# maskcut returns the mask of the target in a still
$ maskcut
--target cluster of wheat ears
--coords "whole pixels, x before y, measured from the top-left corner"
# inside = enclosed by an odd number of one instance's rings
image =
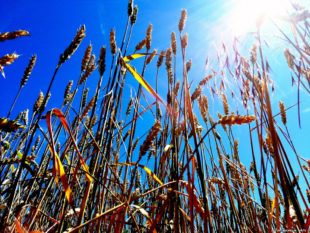
[[[270,93],[272,81],[261,41],[260,24],[257,25],[257,41],[247,56],[242,56],[235,50],[234,61],[202,78],[195,88],[189,78],[192,61],[186,61],[186,52],[188,45],[188,34],[184,32],[187,15],[186,10],[182,10],[177,33],[171,32],[171,47],[160,52],[152,48],[152,24],[147,29],[145,39],[138,43],[131,55],[126,54],[139,9],[129,0],[127,23],[122,42],[116,41],[114,29],[110,33],[110,51],[102,46],[98,60],[92,52],[92,44],[88,46],[82,59],[78,81],[70,81],[64,90],[64,102],[59,108],[46,109],[46,104],[51,96],[50,91],[57,74],[82,43],[85,36],[85,26],[80,27],[71,43],[60,56],[58,64],[45,93],[41,92],[31,110],[22,111],[14,120],[11,116],[12,110],[36,63],[36,56],[32,56],[22,78],[18,93],[7,116],[0,118],[0,196],[0,231],[5,232],[203,232],[272,232],[284,230],[304,231],[310,228],[310,210],[308,206],[310,199],[309,183],[310,161],[300,156],[290,137],[284,104],[280,101],[279,108],[271,108]],[[298,92],[302,89],[310,93],[310,36],[309,11],[295,4],[296,15],[288,21],[292,28],[293,39],[278,28],[290,49],[285,49],[284,53]],[[234,137],[234,130],[241,124],[247,127],[251,145],[246,155],[239,155],[239,147],[244,146]],[[164,66],[167,72],[168,93],[165,100],[158,93],[158,73]],[[209,95],[222,100],[224,113],[212,117],[209,111],[208,99]],[[123,96],[125,83],[128,77],[137,79],[136,96]],[[154,121],[144,135],[138,135],[142,115],[149,113]],[[30,36],[26,30],[0,34],[0,43],[23,36]],[[0,57],[0,70],[4,76],[4,68],[14,62],[19,56],[14,53]],[[100,76],[95,93],[90,93],[86,85],[88,77],[99,71]],[[233,113],[229,101],[235,98],[241,99],[244,115]],[[235,90],[228,88],[219,74],[225,74],[235,81]],[[146,80],[156,80],[150,85],[144,78],[145,71],[150,67],[157,71]],[[241,161],[244,156],[251,156],[252,161],[249,167],[244,166]],[[143,64],[142,70],[136,70],[131,63],[135,59]],[[146,91],[154,96],[152,104],[145,96]],[[110,63],[106,59],[106,51],[112,54]],[[292,158],[300,165],[292,168]],[[181,69],[182,77],[177,77],[177,69]],[[300,109],[299,99],[293,108]],[[106,72],[106,63],[111,65]]]

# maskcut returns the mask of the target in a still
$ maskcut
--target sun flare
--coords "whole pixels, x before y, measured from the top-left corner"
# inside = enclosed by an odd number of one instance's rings
[[[243,35],[247,33],[256,29],[256,24],[264,15],[264,18],[276,19],[281,17],[287,14],[288,9],[290,8],[290,4],[289,0],[233,0],[233,4],[231,9],[231,13],[228,24],[233,33],[237,36]]]

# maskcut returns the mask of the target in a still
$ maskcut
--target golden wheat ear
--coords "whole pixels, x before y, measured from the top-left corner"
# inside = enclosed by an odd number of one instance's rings
[[[58,62],[58,67],[60,66],[72,56],[77,49],[81,43],[83,39],[85,36],[85,25],[82,25],[76,34],[74,38],[70,44],[66,49],[63,54],[60,55],[59,64]]]
[[[286,113],[285,107],[283,102],[280,101],[279,104],[280,111],[282,123],[283,123],[285,126],[287,122]]]
[[[4,66],[6,66],[11,64],[20,56],[15,53],[10,54],[12,55],[7,54],[5,55],[1,58],[0,59],[0,71],[2,74],[4,78],[5,76],[5,74],[3,70]]]
[[[43,103],[44,97],[44,95],[42,91],[40,91],[39,95],[33,107],[33,113],[39,112],[39,111],[41,108]]]
[[[84,74],[81,78],[78,84],[79,85],[80,85],[84,82],[86,81],[86,80],[97,67],[95,62],[96,56],[93,54],[90,59],[87,66],[86,70]]]
[[[172,32],[171,35],[171,47],[174,55],[176,55],[177,51],[176,37],[175,32]]]
[[[24,128],[24,126],[20,124],[16,121],[14,120],[10,120],[7,118],[0,118],[0,131],[3,130],[1,131],[8,132],[13,132],[18,130],[19,129]]]
[[[244,116],[246,115],[241,116],[232,114],[233,115],[224,116],[218,120],[220,121],[216,122],[219,124],[230,125],[238,124],[238,125],[252,122],[252,121],[256,120],[256,117],[254,116]]]
[[[147,30],[146,35],[146,47],[147,51],[149,51],[151,47],[151,43],[152,37],[151,38],[152,31],[153,29],[152,24],[150,24]]]
[[[8,32],[7,32],[0,34],[0,42],[2,42],[6,40],[12,40],[22,36],[30,36],[30,33],[28,31],[24,30],[16,30],[18,31]]]
[[[187,10],[185,9],[184,8],[181,12],[181,17],[179,23],[179,31],[182,32],[184,30],[187,17]]]
[[[154,49],[152,53],[147,57],[146,64],[147,66],[150,62],[151,64],[151,62],[156,54],[157,54],[157,49]]]
[[[130,18],[130,21],[131,25],[134,25],[137,19],[138,8],[136,5],[133,10],[133,12]]]
[[[99,68],[98,68],[100,76],[104,76],[103,75],[105,71],[105,61],[106,51],[106,47],[104,46],[102,46],[100,52],[99,60],[98,64]],[[115,45],[115,50],[116,48],[116,43]]]
[[[84,72],[85,71],[89,61],[91,55],[92,49],[92,44],[90,43],[85,51],[84,56],[82,60],[81,68],[81,72]]]
[[[29,63],[24,72],[23,78],[21,80],[20,86],[22,87],[26,85],[27,82],[32,71],[36,61],[37,56],[35,55],[33,55],[30,59]]]
[[[111,52],[113,56],[116,54],[117,47],[115,37],[115,30],[111,30],[110,33],[110,46]]]

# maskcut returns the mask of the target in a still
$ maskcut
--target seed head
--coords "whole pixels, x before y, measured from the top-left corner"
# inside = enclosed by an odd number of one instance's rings
[[[92,46],[91,43],[90,43],[85,51],[85,53],[82,61],[81,72],[84,72],[86,68],[90,58],[92,50]]]
[[[65,89],[64,95],[64,99],[67,99],[69,96],[69,94],[71,90],[73,84],[73,80],[70,80]]]
[[[86,105],[87,97],[89,90],[89,88],[87,88],[83,91],[82,98],[82,103],[81,107],[84,108]]]
[[[158,103],[156,105],[156,111],[157,119],[163,118],[162,117],[162,112]]]
[[[133,1],[131,0],[129,0],[128,5],[128,16],[130,17],[132,15],[133,11]]]
[[[25,125],[28,125],[29,117],[29,109],[27,109],[23,112],[22,116],[22,120],[21,118],[22,122],[24,122]]]
[[[46,108],[48,102],[51,96],[51,93],[49,92],[46,97],[46,99],[44,103],[43,101],[44,105],[42,107],[43,110],[42,111]]]
[[[0,42],[2,42],[6,40],[10,40],[23,36],[30,36],[30,33],[28,31],[22,30],[16,30],[18,31],[8,32],[7,32],[0,34]]]
[[[162,65],[164,57],[165,57],[166,51],[164,50],[162,50],[159,57],[157,62],[157,66],[158,68]]]
[[[134,25],[137,19],[138,8],[136,5],[133,10],[133,12],[130,18],[130,21],[131,25]]]
[[[219,119],[218,123],[223,124],[229,125],[240,124],[238,125],[242,124],[249,123],[255,120],[257,118],[254,116],[244,116],[246,115],[241,116],[232,114],[230,115],[226,115]]]
[[[177,49],[176,41],[176,37],[175,32],[172,32],[171,35],[171,47],[174,54],[175,55],[176,55]]]
[[[126,117],[128,117],[131,112],[131,111],[133,104],[134,100],[132,97],[129,101],[126,112]]]
[[[99,72],[100,76],[103,76],[105,69],[105,60],[106,50],[105,46],[102,46],[100,51],[99,64]]]
[[[116,45],[115,36],[115,32],[116,31],[112,30],[110,32],[110,47],[112,55],[115,55],[116,53]]]
[[[229,107],[226,95],[223,93],[222,94],[222,98],[224,111],[225,115],[228,115],[229,113]]]
[[[142,189],[141,180],[141,176],[139,170],[137,170],[137,172],[135,182],[135,187],[140,189],[141,191]]]
[[[238,146],[239,148],[239,143],[237,139],[234,141],[234,148],[233,146],[234,150],[234,158],[237,158],[235,159],[239,161],[239,151]]]
[[[291,53],[289,49],[285,49],[284,52],[285,57],[288,65],[293,71],[294,69],[294,60],[295,58]]]
[[[2,74],[4,78],[5,76],[3,69],[3,66],[12,64],[12,63],[20,56],[15,53],[14,53],[10,55],[8,54],[4,55],[1,59],[0,57],[0,71]]]
[[[198,104],[201,115],[205,123],[206,125],[207,123],[207,110],[206,112],[205,107],[203,102],[203,98],[201,96],[198,100]]]
[[[182,41],[181,44],[183,49],[187,49],[186,48],[188,44],[188,34],[187,33],[183,35],[185,36],[182,37]]]
[[[135,48],[136,51],[138,51],[142,49],[145,45],[146,44],[146,40],[145,39],[141,41],[140,41],[136,47]]]
[[[63,105],[67,105],[69,102],[69,100],[70,102],[74,95],[74,92],[70,92],[72,93],[68,93],[67,97],[64,99]]]
[[[58,65],[58,67],[71,57],[76,50],[78,48],[82,41],[85,36],[85,25],[82,25],[75,36],[75,37],[67,48],[64,52],[64,53],[60,55],[60,59]]]
[[[44,99],[44,96],[42,91],[40,91],[39,95],[33,107],[33,112],[38,112],[40,109]]]
[[[172,49],[170,48],[168,48],[166,54],[166,60],[165,65],[166,63],[166,68],[167,70],[171,68],[172,54]]]
[[[250,59],[252,64],[254,65],[256,63],[257,59],[257,48],[256,44],[254,44],[251,49],[250,54]]]
[[[285,125],[286,125],[287,121],[285,108],[284,103],[280,101],[279,104],[280,111],[282,123]]]
[[[174,80],[172,68],[171,67],[168,71],[167,69],[167,72],[169,83],[170,84],[172,85],[173,84],[173,80]]]
[[[162,130],[161,126],[161,122],[160,121],[156,121],[152,128],[147,136],[147,137],[143,143],[140,148],[140,151],[139,158],[145,155],[149,150],[151,146],[151,145],[157,136],[160,131]]]
[[[152,24],[150,24],[147,30],[146,35],[146,45],[147,51],[149,51],[151,46],[151,41],[152,37],[151,39],[152,29]]]
[[[179,31],[182,32],[184,30],[187,17],[187,13],[186,9],[183,9],[181,12],[181,17],[179,23]]]
[[[16,122],[20,121],[21,118],[23,114],[23,112],[19,112],[19,113],[15,119],[15,121],[18,121]]]
[[[15,53],[10,54],[12,55],[7,54],[5,55],[1,58],[0,59],[0,66],[9,65],[13,63],[15,59],[16,59],[20,56]]]
[[[169,83],[172,84],[173,82],[173,74],[171,60],[172,62],[172,49],[170,48],[168,48],[166,55],[166,63],[165,61],[166,67],[168,78]]]
[[[173,91],[175,96],[177,96],[179,91],[180,84],[180,80],[178,80]]]
[[[81,78],[78,84],[79,85],[83,83],[90,75],[96,68],[96,66],[95,62],[96,56],[93,54],[90,59],[87,66],[86,70],[84,74]]]
[[[98,115],[94,115],[94,118],[93,116],[90,126],[91,130],[92,129],[96,123],[98,118]]]
[[[146,61],[146,64],[149,64],[153,59],[157,52],[157,49],[154,49],[153,51],[148,57]]]
[[[191,59],[186,62],[186,66],[187,74],[191,68],[192,64],[192,59]]]
[[[191,101],[193,102],[195,100],[201,95],[202,91],[201,87],[199,85],[194,91],[191,97]]]
[[[94,105],[95,101],[95,97],[93,97],[89,103],[88,103],[83,112],[81,116],[81,119],[83,119],[92,108]]]
[[[217,115],[219,118],[220,119],[223,117],[221,113],[218,112]],[[225,131],[226,132],[227,132],[227,128],[226,125],[222,124],[222,126]]]
[[[30,75],[35,64],[36,60],[36,55],[32,56],[27,67],[26,68],[24,72],[23,79],[22,77],[20,86],[23,87],[26,83],[27,82]]]

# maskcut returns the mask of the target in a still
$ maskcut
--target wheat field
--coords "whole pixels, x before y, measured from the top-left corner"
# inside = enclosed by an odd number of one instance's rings
[[[310,225],[310,187],[309,183],[310,159],[300,155],[290,135],[289,121],[302,126],[301,115],[303,106],[299,99],[301,92],[310,94],[310,11],[296,4],[291,6],[298,12],[287,21],[292,31],[285,32],[278,28],[285,45],[282,49],[293,84],[292,88],[297,97],[294,105],[288,107],[283,100],[275,106],[272,101],[276,92],[260,30],[261,25],[257,24],[255,36],[257,42],[244,54],[235,49],[234,55],[222,53],[228,63],[212,68],[195,83],[191,76],[193,60],[187,57],[187,50],[190,45],[190,34],[186,33],[187,10],[182,10],[174,30],[169,37],[169,47],[156,49],[152,47],[153,24],[145,28],[145,37],[138,42],[130,40],[137,24],[138,8],[129,0],[127,10],[127,19],[123,40],[116,38],[114,28],[109,33],[109,45],[100,47],[100,54],[95,55],[92,43],[87,44],[87,25],[83,25],[78,29],[71,42],[63,40],[63,46],[70,44],[60,55],[47,87],[43,87],[35,102],[16,116],[12,114],[17,101],[27,101],[19,98],[36,67],[37,55],[30,57],[19,84],[18,93],[12,99],[9,112],[0,118],[0,196],[0,232],[154,232],[308,232]],[[51,94],[51,90],[58,76],[83,44],[86,49],[76,70],[80,73],[76,80],[70,80],[65,87],[57,87],[60,92]],[[8,50],[0,59],[0,71],[4,77],[7,67],[14,69],[14,60],[19,59],[28,59]],[[0,33],[0,43],[6,44],[9,40],[22,39],[32,33],[25,30]],[[63,102],[60,106],[46,107],[53,95],[63,96]],[[95,74],[100,75],[94,91],[89,91],[88,79]],[[130,78],[135,82],[135,92],[129,94],[126,88]],[[209,111],[215,99],[220,105],[219,112]],[[248,140],[237,140],[240,129]],[[287,112],[295,110],[295,118],[287,118]],[[152,72],[152,81],[145,77],[147,70]],[[162,94],[161,85],[163,81],[168,91]],[[222,74],[227,75],[231,81],[228,85]],[[247,165],[244,161],[245,157],[251,161]],[[240,103],[236,109],[235,101]]]

